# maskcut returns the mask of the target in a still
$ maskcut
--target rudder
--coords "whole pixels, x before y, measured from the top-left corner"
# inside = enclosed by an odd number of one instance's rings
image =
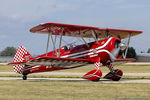
[[[18,48],[14,57],[14,62],[22,62],[30,60],[32,57],[26,49],[22,46],[18,47]],[[14,71],[14,72],[22,74],[23,72],[23,70],[22,69],[26,66],[24,65],[15,65],[14,67],[13,65]]]

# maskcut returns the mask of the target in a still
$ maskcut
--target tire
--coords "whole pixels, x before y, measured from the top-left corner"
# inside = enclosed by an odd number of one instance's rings
[[[99,77],[98,79],[92,80],[93,82],[97,82],[101,79]]]
[[[115,77],[111,80],[115,81],[119,81],[121,78],[123,74],[124,73],[120,70],[118,69],[116,69],[114,73],[113,73]],[[117,76],[118,75],[120,76]]]
[[[27,80],[27,75],[23,75],[22,79],[23,77],[23,80]]]
[[[115,81],[119,81],[121,78],[120,76],[119,78],[113,79],[111,80]]]

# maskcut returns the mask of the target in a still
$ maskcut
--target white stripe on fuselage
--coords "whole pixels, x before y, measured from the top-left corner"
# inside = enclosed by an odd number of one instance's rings
[[[111,58],[112,59],[116,59],[116,57],[114,57],[114,55],[107,50],[103,49],[101,50],[99,50],[95,53],[91,52],[91,53],[81,55],[72,57],[70,58],[78,58],[90,55],[96,54],[101,52],[105,52],[108,53]],[[96,56],[91,56],[94,57]]]
[[[93,49],[89,49],[91,50],[87,50],[80,52],[76,53],[67,55],[65,56],[60,56],[63,58],[72,57],[70,58],[75,58],[84,57],[85,56],[94,54],[93,52],[89,52],[95,50]],[[98,47],[94,49],[99,51],[96,51],[97,53],[102,52],[106,52],[110,55],[112,56],[112,55],[109,51],[104,49],[105,50],[98,50],[102,48],[103,48],[111,41],[112,37],[110,37],[105,43],[105,44],[99,47]],[[115,58],[114,56],[113,58]],[[87,54],[84,54],[85,53]],[[80,55],[79,56],[79,54],[80,54]]]

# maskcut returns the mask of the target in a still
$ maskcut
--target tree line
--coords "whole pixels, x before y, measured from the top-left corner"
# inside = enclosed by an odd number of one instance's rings
[[[2,51],[0,52],[0,56],[9,56],[13,57],[14,56],[16,52],[16,48],[14,47],[7,47]]]

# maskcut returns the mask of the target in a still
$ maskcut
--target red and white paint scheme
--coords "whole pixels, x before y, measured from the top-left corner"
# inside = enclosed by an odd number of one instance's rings
[[[117,62],[129,61],[133,61],[136,59],[126,59],[126,57],[127,51],[131,36],[134,36],[142,33],[142,31],[128,30],[114,29],[106,28],[102,28],[86,26],[75,25],[56,23],[44,23],[46,24],[41,24],[30,29],[30,32],[35,33],[37,33],[48,34],[48,38],[47,45],[46,53],[41,55],[37,57],[32,57],[26,49],[22,46],[19,47],[14,58],[14,62],[10,63],[8,63],[14,65],[14,71],[18,73],[23,75],[23,80],[27,80],[27,75],[32,73],[43,72],[59,70],[75,68],[85,66],[89,64],[94,64],[95,68],[95,69],[89,72],[83,76],[83,78],[94,81],[98,81],[101,78],[102,74],[99,67],[102,65],[108,67],[110,71],[104,78],[113,80],[114,81],[119,81],[123,74],[122,70],[117,69],[115,70],[112,65],[112,63]],[[70,49],[66,46],[61,46],[63,36],[68,36],[73,37],[80,38],[83,40],[84,44],[78,45],[74,47],[70,46]],[[48,52],[49,41],[50,37],[53,45],[53,51]],[[53,35],[58,36],[59,36],[59,40],[57,42],[59,42],[59,47],[57,50],[56,47],[56,39],[54,39]],[[85,38],[93,38],[95,42],[91,42],[87,43]],[[126,39],[124,38],[128,38],[127,45],[121,42],[121,39]]]

